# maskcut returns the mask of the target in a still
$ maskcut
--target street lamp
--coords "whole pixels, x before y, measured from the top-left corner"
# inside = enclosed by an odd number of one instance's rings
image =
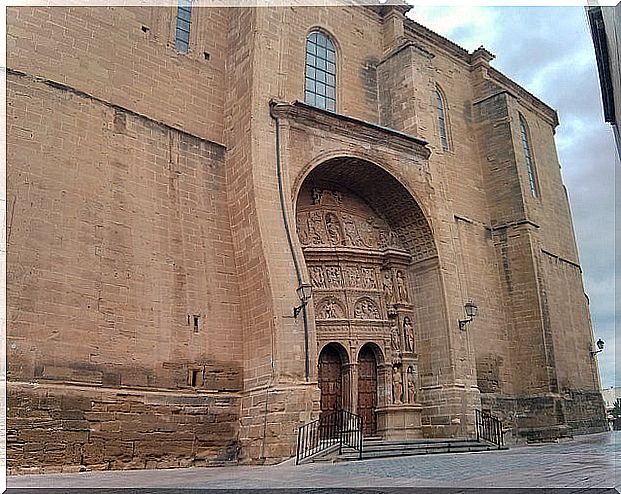
[[[477,315],[478,311],[478,306],[471,301],[473,300],[469,300],[464,306],[465,312],[467,319],[459,320],[459,326],[460,330],[465,330],[466,325],[472,321]]]
[[[293,308],[293,315],[295,319],[307,304],[311,297],[312,293],[312,285],[308,283],[301,283],[299,287],[295,290],[302,304]]]
[[[592,344],[590,342],[589,347],[589,349],[592,356],[596,355],[596,354],[601,352],[604,349],[605,343],[601,338],[599,338],[596,343],[598,350],[593,350]]]

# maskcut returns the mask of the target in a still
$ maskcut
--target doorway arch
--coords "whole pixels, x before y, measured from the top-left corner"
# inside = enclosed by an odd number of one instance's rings
[[[404,417],[421,413],[403,400],[402,392],[395,393],[393,388],[402,390],[405,377],[398,379],[405,368],[421,369],[420,375],[431,375],[430,353],[421,354],[422,362],[414,349],[428,347],[443,337],[437,330],[437,321],[445,317],[437,249],[430,224],[416,199],[398,179],[383,167],[359,158],[338,156],[316,165],[302,180],[295,202],[297,235],[313,289],[312,308],[313,328],[319,350],[319,385],[321,392],[321,412],[325,413],[341,407],[362,416],[364,434],[390,436],[399,422],[420,423],[419,417]],[[360,349],[352,355],[351,366],[346,349]],[[416,317],[417,312],[426,317]]]

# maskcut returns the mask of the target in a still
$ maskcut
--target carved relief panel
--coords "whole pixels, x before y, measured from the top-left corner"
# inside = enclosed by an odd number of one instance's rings
[[[306,186],[300,193],[296,215],[298,236],[302,245],[313,290],[317,336],[319,340],[327,339],[334,340],[336,333],[341,334],[345,323],[349,330],[349,340],[356,340],[379,336],[387,345],[389,354],[399,355],[403,352],[412,352],[413,342],[406,337],[399,318],[394,317],[410,301],[406,269],[410,256],[403,248],[398,237],[383,218],[359,197],[348,190],[324,186]]]

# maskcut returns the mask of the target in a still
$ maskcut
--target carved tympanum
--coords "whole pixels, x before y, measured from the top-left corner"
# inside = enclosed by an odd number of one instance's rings
[[[319,302],[317,314],[318,319],[341,319],[345,317],[343,307],[339,301],[334,297],[328,297]]]
[[[363,298],[358,301],[355,305],[354,310],[354,319],[372,319],[377,320],[381,318],[377,305],[369,298]]]

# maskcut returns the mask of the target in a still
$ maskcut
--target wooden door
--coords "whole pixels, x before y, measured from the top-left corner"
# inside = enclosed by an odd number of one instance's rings
[[[358,359],[358,401],[357,414],[362,417],[363,425],[363,435],[368,436],[372,436],[376,434],[376,418],[375,411],[377,404],[377,363],[373,352],[370,347],[366,346],[361,349]]]
[[[321,413],[324,414],[329,412],[338,410],[342,408],[342,362],[337,349],[328,344],[322,351],[319,357],[319,370],[318,375],[321,394]]]

